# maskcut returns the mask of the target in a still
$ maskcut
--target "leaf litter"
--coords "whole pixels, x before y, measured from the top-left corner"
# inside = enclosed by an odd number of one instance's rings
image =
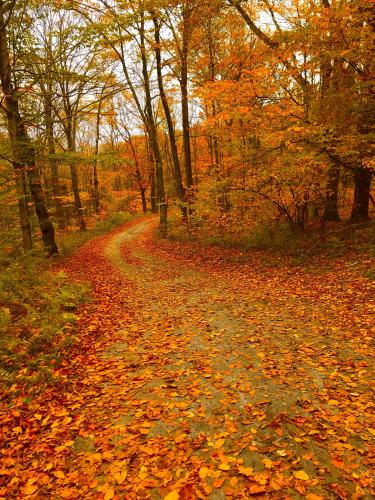
[[[79,340],[70,359],[54,371],[55,385],[31,396],[21,387],[12,387],[13,397],[9,406],[1,405],[1,437],[0,498],[191,499],[253,498],[368,498],[372,497],[374,416],[371,387],[374,322],[374,287],[368,279],[354,273],[345,262],[337,261],[333,271],[312,272],[288,266],[276,268],[261,262],[257,256],[239,265],[236,251],[211,249],[154,240],[155,220],[146,218],[86,244],[62,266],[72,279],[91,283],[92,301],[80,309],[78,323]]]

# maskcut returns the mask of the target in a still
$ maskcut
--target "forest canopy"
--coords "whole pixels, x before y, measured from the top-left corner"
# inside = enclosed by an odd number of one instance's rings
[[[1,82],[0,165],[2,229],[16,239],[22,237],[23,249],[30,249],[39,233],[49,255],[58,253],[54,231],[76,227],[85,232],[87,220],[103,212],[122,210],[159,212],[161,234],[167,233],[168,211],[180,215],[180,221],[196,227],[219,227],[231,232],[258,226],[286,223],[295,231],[303,231],[308,224],[337,222],[342,219],[355,223],[368,220],[375,201],[370,191],[374,170],[374,39],[375,17],[372,1],[330,0],[279,0],[115,1],[42,1],[0,0],[0,76]]]

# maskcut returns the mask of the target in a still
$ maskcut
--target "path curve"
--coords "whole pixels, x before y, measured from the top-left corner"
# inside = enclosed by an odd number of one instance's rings
[[[152,498],[159,498],[172,489],[186,498],[246,498],[254,494],[283,498],[287,495],[303,498],[311,492],[325,498],[336,498],[341,490],[353,493],[362,489],[350,476],[351,466],[356,462],[355,472],[366,484],[370,474],[366,465],[368,458],[366,442],[359,438],[359,420],[345,420],[346,409],[359,402],[365,411],[361,421],[366,422],[365,380],[359,380],[352,361],[367,367],[368,359],[360,345],[355,353],[336,339],[327,339],[321,304],[291,296],[291,290],[273,296],[263,289],[272,276],[262,276],[255,272],[249,288],[241,282],[245,276],[203,271],[190,263],[150,253],[148,246],[156,226],[155,220],[147,220],[110,239],[104,254],[136,288],[135,297],[137,316],[130,329],[123,329],[123,339],[104,354],[110,358],[131,359],[130,381],[136,380],[140,386],[131,401],[124,402],[124,415],[119,419],[129,427],[143,425],[142,445],[147,451],[135,459],[139,470],[163,479],[166,489],[159,485],[149,489]],[[335,366],[333,355],[347,371],[334,378]],[[348,396],[348,389],[357,395],[341,406],[342,397]],[[335,435],[344,429],[347,436],[341,443]],[[158,452],[149,456],[149,446]]]
[[[155,239],[157,219],[150,216],[128,224],[83,246],[62,266],[72,279],[89,283],[93,299],[78,310],[76,345],[68,348],[64,363],[53,370],[51,384],[43,391],[28,396],[21,387],[16,405],[0,414],[6,439],[1,445],[0,498],[53,498],[113,500],[163,499],[167,500],[261,498],[314,500],[372,498],[373,458],[371,444],[375,431],[373,423],[374,407],[370,387],[372,379],[374,326],[370,312],[375,312],[375,285],[354,270],[350,262],[335,262],[334,271],[271,266],[256,254],[244,263],[236,252],[202,248]]]

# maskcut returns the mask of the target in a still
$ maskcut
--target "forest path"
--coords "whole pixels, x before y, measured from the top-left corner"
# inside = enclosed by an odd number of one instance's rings
[[[300,296],[281,272],[243,269],[239,266],[233,269],[206,268],[193,261],[166,251],[160,253],[152,239],[157,222],[147,219],[113,236],[104,247],[104,255],[128,282],[127,304],[133,314],[118,331],[114,342],[102,351],[101,358],[107,363],[105,380],[101,385],[102,402],[110,401],[111,413],[106,412],[106,433],[94,438],[95,447],[104,440],[111,449],[114,472],[104,481],[105,485],[130,498],[162,498],[172,491],[171,498],[245,498],[256,495],[284,498],[333,498],[365,492],[371,474],[367,467],[370,412],[367,383],[370,375],[365,368],[369,361],[366,344],[342,329],[348,317],[331,317],[323,310],[321,301]],[[121,468],[126,465],[126,481],[116,465],[120,457]]]
[[[15,498],[176,499],[290,498],[295,499],[371,498],[371,439],[375,432],[373,422],[373,403],[369,387],[371,383],[371,345],[374,329],[374,285],[354,270],[351,263],[335,263],[334,271],[270,266],[257,254],[245,261],[239,252],[155,240],[156,218],[143,218],[86,244],[63,265],[73,279],[90,283],[93,299],[78,311],[78,344],[70,358],[53,374],[59,382],[55,387],[30,399],[26,405],[33,429],[20,435],[20,447],[11,453],[22,463],[23,471],[14,484]]]

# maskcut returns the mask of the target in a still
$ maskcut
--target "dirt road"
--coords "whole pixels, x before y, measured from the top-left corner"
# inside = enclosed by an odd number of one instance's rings
[[[38,467],[50,467],[54,481],[39,488],[36,495],[56,498],[195,499],[253,498],[371,498],[371,439],[374,433],[371,393],[371,321],[365,313],[371,305],[372,290],[365,278],[350,274],[343,266],[334,277],[328,272],[316,274],[299,270],[270,268],[260,262],[233,264],[222,258],[218,249],[213,259],[209,252],[192,247],[186,256],[179,245],[152,241],[156,220],[146,219],[86,245],[67,264],[66,269],[75,279],[90,281],[95,299],[80,312],[81,351],[65,369],[67,384],[61,403],[65,413],[57,415],[46,455],[38,458]],[[347,301],[350,282],[356,289],[355,299]],[[63,424],[69,418],[69,433]]]

